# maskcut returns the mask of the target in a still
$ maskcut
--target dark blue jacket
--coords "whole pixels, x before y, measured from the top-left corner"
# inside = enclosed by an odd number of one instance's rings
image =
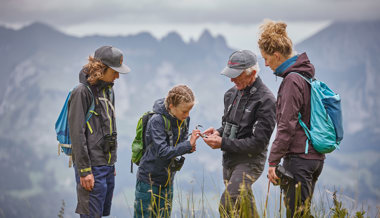
[[[137,174],[137,179],[146,183],[153,183],[153,185],[163,185],[167,184],[168,176],[168,167],[171,159],[190,152],[192,148],[189,141],[186,141],[188,137],[188,129],[190,118],[186,119],[187,128],[184,121],[181,126],[181,121],[169,114],[164,105],[164,99],[159,99],[154,103],[153,110],[156,114],[153,115],[148,122],[146,133],[146,141],[148,146],[145,153],[141,159]],[[175,146],[170,145],[169,137],[165,130],[165,124],[162,115],[164,115],[170,121],[171,130],[173,134],[173,143]],[[175,172],[170,172],[170,180],[173,181]]]

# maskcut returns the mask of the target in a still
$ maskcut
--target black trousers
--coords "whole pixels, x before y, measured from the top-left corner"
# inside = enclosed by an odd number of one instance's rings
[[[307,199],[310,199],[310,203],[314,191],[315,185],[322,171],[324,162],[323,160],[311,160],[298,157],[299,156],[287,156],[284,160],[283,165],[286,170],[291,172],[294,177],[294,181],[289,183],[287,186],[280,187],[285,191],[285,201],[287,208],[287,215],[293,217],[297,207],[304,204]],[[296,196],[296,186],[299,182],[301,185],[301,196]]]

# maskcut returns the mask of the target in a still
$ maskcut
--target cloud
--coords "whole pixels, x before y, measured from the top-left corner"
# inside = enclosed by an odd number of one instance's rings
[[[2,6],[0,10],[0,20],[4,23],[18,23],[36,21],[48,22],[54,25],[72,25],[80,23],[102,22],[132,24],[141,23],[145,24],[164,23],[217,23],[240,24],[248,24],[260,22],[264,18],[281,19],[291,21],[339,20],[357,20],[380,19],[380,2],[377,0],[308,0],[310,1],[296,0],[279,1],[271,0],[258,0],[254,1],[242,0],[231,1],[227,0],[211,0],[207,1],[201,0],[142,0],[138,1],[124,0],[80,0],[82,1],[70,0],[63,1],[55,0],[0,0]]]
[[[96,34],[107,35],[122,35],[135,34],[142,31],[151,32],[155,37],[160,38],[172,31],[180,33],[185,40],[196,39],[206,28],[214,35],[221,34],[226,37],[227,43],[234,48],[256,49],[257,26],[266,18],[287,21],[289,32],[295,42],[302,40],[323,28],[333,21],[348,21],[380,19],[380,0],[284,0],[280,1],[272,0],[237,0],[233,1],[227,0],[141,0],[137,1],[125,0],[68,0],[64,1],[56,0],[0,0],[0,25],[18,28],[35,21],[47,23],[68,34],[79,36]]]

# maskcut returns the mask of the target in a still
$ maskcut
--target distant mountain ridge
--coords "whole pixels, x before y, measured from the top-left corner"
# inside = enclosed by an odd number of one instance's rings
[[[0,161],[5,164],[0,165],[0,202],[0,210],[8,217],[55,217],[61,205],[61,199],[65,199],[67,206],[67,217],[73,217],[73,211],[75,195],[73,187],[74,183],[72,169],[67,168],[67,157],[57,157],[57,150],[53,126],[68,91],[78,83],[78,73],[94,50],[102,45],[112,45],[121,49],[125,55],[124,61],[133,69],[130,74],[122,75],[115,84],[116,106],[119,146],[117,187],[115,192],[116,206],[112,209],[115,216],[127,215],[124,193],[133,193],[135,181],[134,175],[128,173],[130,161],[130,143],[135,132],[136,122],[141,113],[151,109],[154,100],[165,96],[169,88],[178,83],[188,84],[195,93],[197,103],[191,113],[190,129],[197,124],[219,127],[223,110],[223,94],[233,84],[219,73],[225,66],[229,56],[233,51],[222,36],[213,36],[206,29],[198,39],[186,43],[177,32],[171,32],[159,40],[147,32],[132,35],[111,37],[97,36],[76,37],[64,34],[49,26],[42,23],[35,23],[18,30],[12,30],[0,26],[0,53],[4,54],[0,60],[0,84],[3,90],[0,94]],[[320,185],[336,185],[343,189],[347,195],[356,196],[358,200],[379,203],[380,193],[379,183],[380,173],[377,166],[380,162],[379,142],[380,98],[376,88],[380,81],[378,70],[380,66],[380,21],[357,23],[335,23],[296,46],[296,50],[300,52],[306,51],[311,61],[316,67],[316,76],[342,95],[345,131],[345,137],[341,145],[342,149],[327,156],[326,165],[319,181]],[[221,153],[210,149],[200,141],[196,153],[189,155],[177,181],[183,189],[191,191],[202,179],[202,169],[212,178],[214,183],[205,183],[205,190],[215,190],[215,183],[222,186],[221,171]],[[260,60],[261,71],[260,76],[276,96],[281,79],[275,80],[273,74]],[[260,195],[265,189],[266,181],[263,175],[255,185]]]

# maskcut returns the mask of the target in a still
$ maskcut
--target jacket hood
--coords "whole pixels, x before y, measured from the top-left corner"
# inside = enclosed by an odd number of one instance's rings
[[[86,85],[90,85],[90,83],[86,80],[88,79],[88,75],[86,73],[86,68],[82,68],[82,69],[79,73],[79,82],[84,84]],[[109,86],[113,87],[114,83],[107,82],[100,80],[98,80],[98,82],[96,84],[97,87],[102,88],[108,86]]]
[[[87,69],[83,68],[82,69],[79,73],[79,82],[85,84],[89,84],[87,80],[88,76],[85,72],[85,70]]]
[[[164,102],[165,98],[161,98],[161,99],[156,100],[153,106],[153,111],[156,113],[164,115],[165,117],[171,120],[176,120],[176,118],[169,114],[165,106]]]
[[[302,54],[294,56],[283,63],[277,68],[275,74],[279,76],[284,78],[291,72],[295,72],[299,73],[308,78],[313,78],[315,75],[315,69],[313,65],[314,64],[311,64],[309,59],[306,53],[302,53]]]

